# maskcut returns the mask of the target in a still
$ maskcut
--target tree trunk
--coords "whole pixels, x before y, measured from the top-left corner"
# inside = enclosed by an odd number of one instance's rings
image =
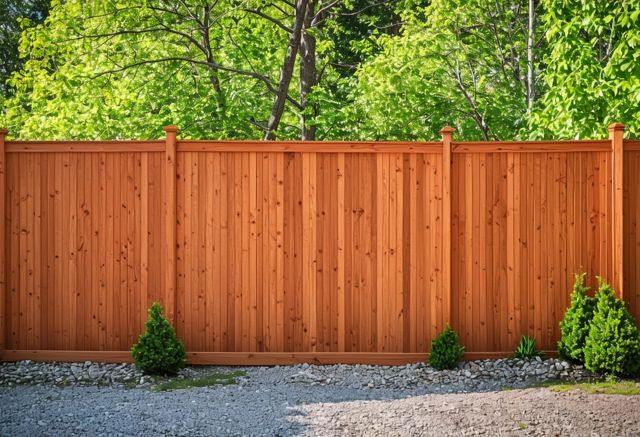
[[[309,120],[313,120],[317,112],[317,105],[308,103],[307,97],[317,82],[316,53],[316,41],[314,36],[307,31],[312,25],[314,10],[313,0],[308,0],[308,4],[304,21],[304,28],[301,36],[300,47],[300,94],[302,110],[300,118],[301,128],[301,140],[315,140],[316,131],[316,127],[309,124]]]
[[[297,0],[295,9],[295,20],[292,33],[290,35],[288,49],[284,59],[281,75],[275,101],[270,115],[264,137],[265,140],[275,140],[276,136],[275,134],[281,119],[284,109],[299,47],[307,8],[309,0]]]
[[[210,17],[211,7],[207,4],[204,8],[204,14],[202,24],[200,30],[202,37],[202,44],[206,51],[207,62],[211,65],[215,64],[215,60],[213,56],[213,51],[211,47],[209,28],[210,28]],[[223,116],[225,112],[226,104],[224,93],[221,88],[220,81],[218,75],[218,70],[212,67],[209,67],[210,72],[209,77],[211,83],[216,93],[216,98],[218,110]]]
[[[535,41],[534,37],[535,27],[535,20],[536,16],[535,12],[536,4],[536,0],[529,0],[528,21],[527,52],[527,97],[527,109],[528,113],[531,113],[535,97],[535,64],[534,66],[535,59],[534,54]]]

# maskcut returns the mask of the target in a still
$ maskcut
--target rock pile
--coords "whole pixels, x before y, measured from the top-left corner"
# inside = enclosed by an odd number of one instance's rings
[[[456,369],[439,371],[425,364],[419,363],[402,366],[367,366],[363,365],[349,366],[342,365],[328,366],[312,366],[304,364],[293,367],[289,380],[292,382],[319,385],[330,384],[355,388],[375,388],[398,389],[424,388],[441,386],[444,390],[435,390],[445,392],[455,391],[500,389],[506,387],[516,388],[550,380],[561,380],[576,381],[595,377],[580,365],[575,365],[564,360],[536,358],[532,360],[506,359],[470,361],[460,363]]]
[[[461,362],[456,369],[439,371],[423,363],[410,364],[403,366],[337,365],[323,366],[304,364],[290,366],[258,367],[245,368],[248,377],[239,379],[240,386],[271,386],[283,384],[337,386],[355,389],[411,389],[436,392],[457,392],[493,390],[507,387],[518,388],[549,380],[560,380],[575,381],[595,377],[581,366],[557,359],[537,360],[504,359]],[[145,376],[131,364],[104,364],[91,362],[77,363],[41,363],[29,361],[14,363],[0,363],[0,386],[29,385],[105,385],[135,387],[153,385],[152,377]],[[217,367],[186,367],[176,378],[195,378],[210,373],[229,370]]]
[[[114,385],[125,384],[144,385],[150,382],[149,378],[145,376],[131,364],[106,364],[87,361],[83,363],[43,363],[28,360],[12,363],[0,363],[0,386],[7,386],[27,384],[40,385],[52,384],[61,386],[74,385]]]

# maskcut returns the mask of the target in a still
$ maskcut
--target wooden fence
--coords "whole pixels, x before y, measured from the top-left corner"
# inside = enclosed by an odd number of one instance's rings
[[[0,215],[6,219],[0,234],[0,353],[2,359],[85,360],[125,361],[145,322],[147,307],[160,300],[186,346],[192,363],[249,364],[289,363],[298,361],[400,363],[424,359],[432,340],[448,321],[459,333],[470,358],[509,354],[523,333],[535,337],[543,349],[554,349],[561,317],[568,305],[574,272],[587,271],[590,282],[599,274],[613,282],[637,318],[640,314],[640,141],[622,140],[623,125],[614,124],[608,140],[536,142],[454,142],[452,129],[442,129],[442,142],[422,143],[382,142],[253,142],[177,140],[177,128],[167,127],[165,141],[36,142],[5,141],[6,131],[0,131]]]

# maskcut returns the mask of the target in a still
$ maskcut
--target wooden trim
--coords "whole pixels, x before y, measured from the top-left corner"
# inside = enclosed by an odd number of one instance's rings
[[[566,152],[594,152],[611,151],[611,141],[603,140],[568,140],[566,141],[489,141],[465,142],[452,142],[452,153],[497,153],[501,152],[514,153],[514,152],[527,153]]]
[[[451,246],[452,242],[451,227],[452,221],[451,214],[452,182],[452,137],[455,129],[449,127],[444,127],[440,132],[442,136],[443,164],[442,162],[442,212],[443,220],[442,225],[443,229],[442,234],[442,254],[443,258],[442,263],[443,307],[443,319],[445,323],[451,323],[452,287],[452,267]]]
[[[164,204],[165,226],[164,245],[166,259],[164,303],[166,317],[176,328],[176,301],[177,283],[176,238],[176,224],[177,217],[176,184],[177,170],[176,151],[177,135],[178,131],[177,127],[171,125],[164,128],[166,133],[165,156],[165,200]]]
[[[163,152],[165,148],[165,143],[163,140],[151,141],[145,141],[132,140],[128,141],[6,141],[6,153],[26,153],[30,152],[43,153],[70,152],[96,152]]]
[[[187,363],[194,365],[239,365],[243,366],[276,365],[289,365],[302,363],[319,364],[361,364],[384,365],[402,365],[410,363],[425,362],[428,357],[427,353],[337,352],[191,352],[187,352]],[[94,361],[108,363],[128,363],[132,362],[131,352],[127,351],[69,351],[47,350],[7,350],[0,353],[0,361],[14,361],[27,360],[49,362],[73,362]],[[472,360],[506,358],[511,356],[512,351],[500,352],[467,352],[463,357],[463,361]],[[552,357],[557,356],[556,351],[544,351],[545,355]]]
[[[8,132],[6,129],[0,129],[0,220],[0,310],[0,353],[6,346],[6,323],[8,319],[6,316],[6,256],[6,246],[5,225],[6,219],[5,215],[6,211],[6,168],[5,139]]]
[[[353,352],[264,352],[249,353],[243,352],[189,352],[187,361],[191,364],[240,365],[248,366],[271,365],[289,365],[302,363],[317,364],[366,364],[389,365],[403,365],[409,363],[424,362],[427,356],[426,354],[412,353],[381,353],[375,352],[371,353]]]
[[[629,140],[625,139],[623,143],[623,147],[625,152],[628,151],[640,151],[640,140]]]
[[[612,204],[613,222],[611,227],[613,247],[613,285],[621,300],[624,296],[624,292],[623,288],[624,280],[624,222],[623,218],[624,212],[624,203],[623,175],[624,145],[623,141],[624,129],[624,125],[620,123],[614,123],[609,126],[609,137],[611,142],[612,158],[611,163],[612,179]]]
[[[193,140],[179,140],[178,145],[178,152],[296,152],[319,153],[442,153],[442,144],[438,142],[353,142],[291,141],[254,141],[234,140],[215,141]]]
[[[177,144],[177,152],[186,152],[206,151],[215,152],[306,152],[329,153],[442,153],[442,142],[371,141],[258,141],[236,140],[179,140]],[[165,152],[165,140],[117,140],[115,141],[6,141],[6,153],[17,153],[96,152]],[[452,142],[452,153],[484,153],[507,152],[540,153],[549,152],[598,152],[611,150],[611,142],[606,140],[568,140],[564,141],[498,141]],[[640,140],[625,140],[625,150],[640,150]]]

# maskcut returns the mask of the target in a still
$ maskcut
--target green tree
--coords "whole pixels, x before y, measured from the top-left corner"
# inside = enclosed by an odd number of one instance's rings
[[[335,44],[353,36],[366,38],[365,23],[348,35],[342,18],[368,15],[371,25],[389,22],[371,17],[383,15],[396,2],[299,0],[295,1],[234,0],[175,2],[132,0],[53,1],[51,15],[44,24],[22,32],[21,53],[29,58],[22,71],[13,75],[10,83],[17,95],[7,102],[3,117],[14,136],[22,138],[70,138],[74,139],[156,137],[162,124],[179,124],[185,137],[240,138],[286,138],[314,139],[317,135],[314,120],[320,106],[309,98],[314,87],[340,77],[334,73],[342,57],[335,55]]]
[[[589,288],[585,286],[585,281],[586,273],[575,274],[575,279],[570,306],[567,310],[560,324],[561,338],[557,345],[558,352],[562,358],[579,362],[584,362],[584,348],[595,306],[595,299],[591,297],[587,294]]]
[[[434,0],[430,5],[401,13],[406,23],[398,36],[382,35],[377,40],[382,52],[360,66],[354,80],[345,79],[340,83],[345,89],[351,88],[349,103],[345,105],[325,90],[319,90],[316,98],[326,105],[335,104],[335,111],[325,111],[319,115],[318,123],[333,131],[332,137],[380,139],[435,139],[442,125],[451,124],[457,128],[459,138],[474,139],[507,139],[526,126],[528,109],[535,98],[537,64],[535,52],[540,49],[542,30],[535,26],[537,6],[532,0],[497,2],[486,0]]]
[[[544,12],[542,20],[547,31],[546,36],[549,46],[543,78],[547,90],[531,120],[532,136],[538,138],[606,138],[607,133],[606,126],[612,122],[624,122],[627,126],[627,132],[633,136],[640,133],[640,0],[597,1],[587,0],[544,0]]]
[[[613,289],[603,280],[599,279],[599,288],[596,294],[596,305],[584,349],[584,357],[585,367],[592,372],[605,372],[617,375],[636,375],[640,370],[640,332],[634,319],[627,309],[624,301],[615,297]]]
[[[575,0],[196,0],[174,2],[163,0],[53,0],[49,17],[40,25],[28,26],[21,32],[20,55],[24,65],[13,72],[7,83],[13,94],[1,101],[0,124],[9,127],[14,138],[31,139],[153,138],[161,135],[160,126],[171,123],[179,125],[185,137],[212,138],[391,139],[414,140],[436,139],[443,124],[455,125],[458,139],[512,139],[520,137],[603,137],[609,121],[624,121],[631,136],[637,134],[640,115],[639,19],[640,1],[598,2]],[[10,34],[15,42],[15,25]]]
[[[163,309],[160,303],[154,302],[148,311],[148,318],[145,324],[145,331],[139,338],[138,342],[132,346],[132,353],[136,366],[146,373],[153,374],[175,374],[186,365],[186,356],[184,344],[177,338],[175,330],[163,315]]]
[[[26,28],[32,25],[42,23],[47,16],[50,6],[50,0],[0,0],[0,58],[2,61],[0,64],[0,93],[6,96],[11,93],[11,88],[7,86],[6,81],[13,72],[21,69],[25,60],[19,56],[19,39],[22,28]]]
[[[6,119],[14,135],[24,138],[118,138],[159,136],[158,127],[168,123],[180,124],[185,136],[245,138],[257,136],[263,129],[258,120],[266,119],[273,100],[273,92],[277,87],[278,63],[286,50],[286,35],[263,19],[238,8],[229,8],[229,1],[215,3],[215,8],[204,2],[190,3],[123,1],[88,1],[72,0],[67,2],[53,1],[50,15],[43,25],[25,30],[21,42],[21,52],[29,56],[24,68],[9,81],[16,90],[16,96],[7,102]]]
[[[464,355],[464,348],[460,343],[457,333],[448,325],[446,325],[445,329],[432,341],[430,355],[429,353],[428,364],[438,370],[451,369],[455,367],[458,362]]]

